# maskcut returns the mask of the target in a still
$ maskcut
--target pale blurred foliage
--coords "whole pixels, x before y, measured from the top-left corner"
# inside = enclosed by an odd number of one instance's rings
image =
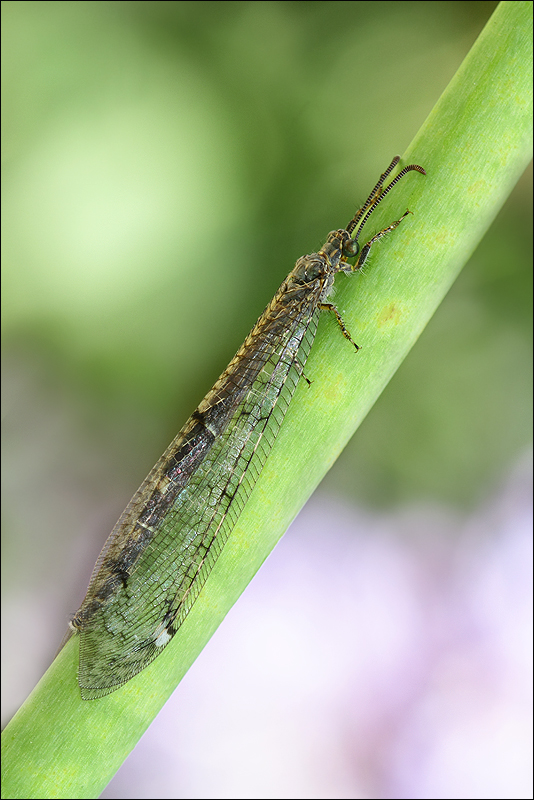
[[[53,657],[69,615],[81,602],[97,552],[129,497],[237,348],[297,257],[313,250],[329,230],[345,221],[395,152],[402,153],[466,54],[496,3],[301,2],[6,2],[2,4],[3,88],[3,516],[5,720],[11,716]],[[497,797],[523,797],[510,765],[524,734],[522,646],[524,576],[514,584],[516,549],[523,547],[524,490],[502,530],[489,524],[511,470],[530,442],[530,177],[525,177],[421,339],[323,485],[323,490],[376,511],[335,511],[331,494],[294,544],[286,544],[285,580],[259,573],[261,630],[234,609],[226,668],[217,655],[222,629],[176,693],[179,740],[174,739],[162,714],[134,755],[147,746],[165,754],[143,793],[135,767],[133,788],[110,796],[262,796],[261,791],[287,796],[490,796],[487,786],[498,785]],[[323,634],[334,627],[338,637],[324,653]],[[447,573],[430,585],[441,557]],[[487,777],[480,795],[468,783]],[[254,648],[240,658],[253,632]],[[180,774],[165,772],[174,758]]]

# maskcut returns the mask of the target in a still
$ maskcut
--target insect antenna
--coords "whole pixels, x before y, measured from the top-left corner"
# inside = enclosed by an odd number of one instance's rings
[[[402,169],[400,173],[384,188],[382,188],[386,179],[400,160],[400,156],[395,156],[387,170],[383,173],[364,204],[349,223],[346,229],[350,234],[357,228],[353,241],[357,241],[364,226],[370,216],[382,200],[404,175],[411,171],[417,171],[422,174],[426,175],[425,171],[421,166],[414,164],[409,165]]]

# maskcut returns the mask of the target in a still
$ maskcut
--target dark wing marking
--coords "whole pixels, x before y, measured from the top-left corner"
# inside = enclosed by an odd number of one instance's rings
[[[110,537],[98,561],[86,597],[72,624],[81,633],[79,681],[84,699],[94,699],[113,691],[148,665],[170,641],[194,603],[241,512],[269,454],[302,372],[315,336],[319,314],[316,295],[310,293],[289,307],[281,288],[234,359],[133,498]]]

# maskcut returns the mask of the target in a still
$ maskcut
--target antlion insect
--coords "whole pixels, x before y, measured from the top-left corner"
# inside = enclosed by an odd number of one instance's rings
[[[358,350],[335,305],[327,301],[337,272],[352,274],[363,267],[373,245],[400,224],[407,212],[360,247],[359,237],[366,222],[388,192],[410,171],[426,174],[423,168],[414,164],[404,167],[386,187],[385,181],[401,159],[395,156],[364,204],[345,228],[331,232],[319,252],[300,257],[232,361],[144,481],[117,522],[96,563],[85,599],[73,618],[66,639],[75,632],[80,635],[79,683],[83,699],[96,699],[116,690],[152,662],[171,640],[194,603],[245,506],[275,440],[311,350],[321,310],[332,311],[345,338]]]

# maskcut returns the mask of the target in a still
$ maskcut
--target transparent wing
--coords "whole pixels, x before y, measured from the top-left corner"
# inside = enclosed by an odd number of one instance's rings
[[[72,624],[81,632],[79,682],[85,700],[106,695],[135,675],[156,657],[170,641],[194,603],[241,512],[268,456],[302,372],[315,336],[318,319],[317,298],[309,297],[289,308],[276,296],[230,365],[132,499],[110,537],[98,561],[86,597]]]

